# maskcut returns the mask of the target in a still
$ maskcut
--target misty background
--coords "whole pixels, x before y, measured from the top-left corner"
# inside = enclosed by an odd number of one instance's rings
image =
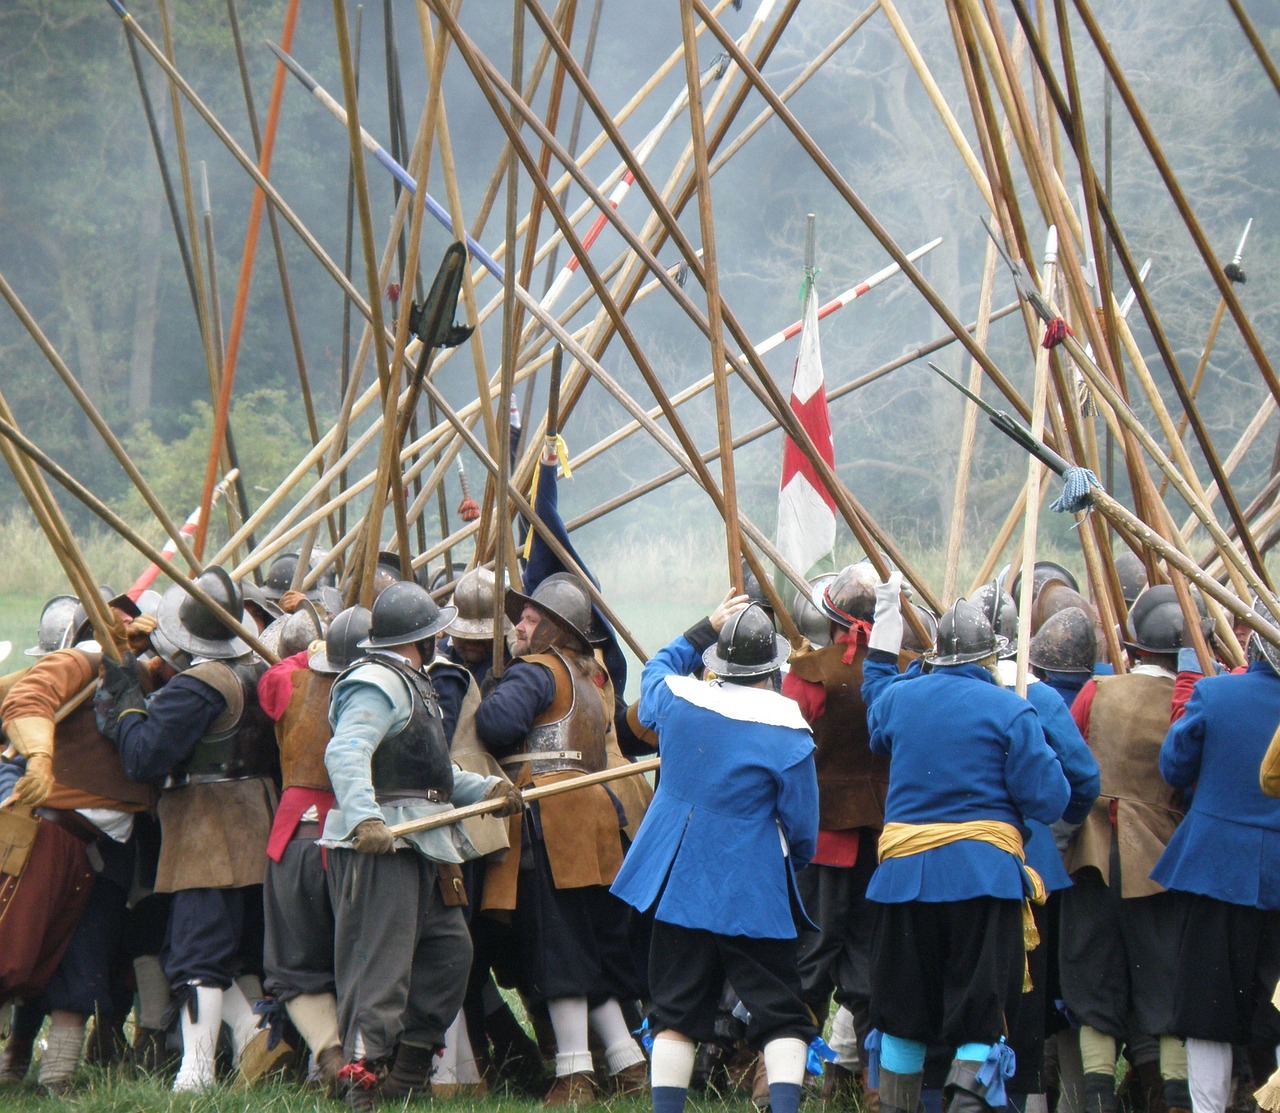
[[[180,521],[198,503],[208,442],[210,389],[200,339],[122,25],[107,4],[87,0],[6,0],[0,7],[0,269]],[[1238,293],[1266,349],[1277,351],[1276,244],[1280,228],[1280,101],[1225,3],[1196,0],[1109,0],[1094,9],[1222,263],[1228,262],[1247,219],[1254,218]],[[983,202],[882,13],[874,14],[795,96],[789,107],[904,250],[945,238],[918,266],[963,322],[975,319],[986,240]],[[781,124],[770,120],[712,181],[722,297],[756,340],[799,318],[806,212],[817,214],[818,292],[823,301],[885,266],[890,260]],[[941,582],[963,408],[960,398],[918,361],[832,403],[837,473],[872,515]],[[573,539],[609,592],[640,605],[660,593],[667,604],[647,634],[650,651],[712,603],[726,580],[721,526],[708,498],[686,477],[582,529]],[[1081,25],[1071,24],[1097,168],[1110,150],[1113,203],[1137,260],[1153,260],[1148,286],[1188,381],[1198,361],[1219,297],[1117,96],[1108,141],[1102,68]],[[251,506],[267,496],[310,444],[270,237],[264,220],[239,358],[232,423]],[[0,387],[27,433],[159,545],[162,533],[17,318],[0,305]],[[347,234],[347,132],[292,77],[287,80],[271,181],[339,266]],[[844,384],[946,331],[922,298],[900,275],[821,325],[827,388]],[[254,150],[224,0],[173,0],[168,6],[178,68],[245,151]],[[604,0],[591,77],[605,108],[615,113],[680,43],[679,5]],[[294,301],[321,428],[333,421],[342,374],[343,295],[290,228],[281,224]],[[223,333],[229,328],[253,184],[185,100],[182,115],[200,212],[199,161],[207,165]],[[457,50],[450,51],[443,88],[467,220],[473,220],[506,138]],[[1265,386],[1228,316],[1217,341],[1199,401],[1210,435],[1223,457],[1267,396]],[[637,304],[627,318],[664,384],[672,393],[711,371],[710,345],[664,292]],[[972,474],[965,540],[976,564],[1025,481],[1026,456],[981,422]],[[563,517],[570,519],[672,467],[661,448],[639,433],[560,484]],[[860,14],[861,3],[803,0],[763,72],[779,91]],[[977,147],[942,0],[900,0],[899,10],[971,142]],[[360,13],[360,121],[388,148],[385,5],[373,0]],[[782,445],[776,432],[735,453],[740,502],[746,515],[772,534]],[[256,0],[237,9],[258,115],[266,116],[284,0]],[[343,95],[331,4],[304,3],[291,53],[341,102]],[[427,82],[417,12],[408,0],[391,2],[411,143],[425,103]],[[498,0],[466,0],[460,22],[501,72],[510,72],[512,5]],[[623,410],[593,383],[563,432],[576,453],[627,421]],[[1029,398],[1033,357],[1017,313],[993,325],[987,350],[1018,389]],[[181,202],[181,181],[167,80],[145,53],[141,63]],[[622,128],[634,148],[685,85],[679,63]],[[1269,427],[1234,477],[1245,503],[1270,476],[1278,441]],[[380,255],[394,208],[391,177],[372,158],[365,160]],[[434,380],[456,407],[475,398],[475,375],[464,347]],[[660,187],[689,138],[688,113],[680,114],[646,165]],[[601,362],[645,407],[653,403],[635,366],[616,339]],[[710,391],[680,411],[702,448],[717,443]],[[1280,53],[1280,7],[1257,0],[1245,5],[1273,55]],[[735,433],[758,426],[768,416],[744,387],[731,381]],[[431,220],[422,232],[422,271],[428,284],[451,237]],[[1175,416],[1181,411],[1137,310],[1130,323]],[[1071,522],[1046,512],[1040,527],[1046,545],[1072,551]],[[147,0],[129,10],[154,41],[164,42],[159,5]],[[785,392],[795,356],[794,341],[768,355],[766,364]],[[479,241],[492,251],[503,239],[504,186]],[[44,592],[7,560],[0,595]],[[123,586],[145,562],[103,551],[102,561]],[[758,5],[751,0],[720,15],[729,34],[742,35]],[[638,232],[650,211],[635,187],[618,212]],[[6,531],[23,502],[6,469],[0,480]],[[608,228],[591,254],[602,267],[623,249],[622,237]],[[501,313],[483,331],[491,375],[499,369]],[[1033,244],[1045,239],[1029,187],[1019,193]],[[581,59],[593,3],[579,0],[573,50]],[[607,146],[586,168],[599,183],[620,161]],[[955,375],[969,373],[958,345],[931,357]],[[568,81],[557,134],[566,140],[577,97]],[[526,17],[525,75],[542,43],[535,23]],[[437,142],[426,188],[445,201]],[[728,139],[765,108],[751,93]],[[1015,299],[1003,265],[994,287],[996,308]],[[87,515],[66,499],[66,512],[86,538],[96,532]],[[701,242],[695,202],[680,221],[693,243]],[[368,294],[357,230],[352,282]],[[532,421],[545,411],[546,373],[532,396]],[[859,555],[843,524],[836,545],[842,559]],[[1109,490],[1130,501],[1119,457]],[[485,471],[463,452],[477,500]],[[476,288],[482,307],[500,289],[487,275]],[[578,149],[601,130],[587,108]],[[453,471],[447,489],[452,525],[461,494]],[[719,51],[704,35],[698,66],[711,66]],[[518,207],[527,212],[534,190],[522,174]],[[588,286],[576,275],[557,311]],[[545,112],[550,68],[532,105]],[[440,537],[432,499],[426,532]],[[532,290],[542,294],[545,267],[536,267]],[[593,301],[572,322],[580,327],[595,313]],[[363,320],[353,314],[352,353]],[[584,198],[570,186],[569,212]],[[544,213],[541,239],[555,228]]]

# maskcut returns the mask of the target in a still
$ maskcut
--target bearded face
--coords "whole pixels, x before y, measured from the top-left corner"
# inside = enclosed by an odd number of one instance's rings
[[[520,620],[515,627],[514,632],[515,637],[513,651],[516,656],[526,655],[533,650],[533,639],[538,626],[543,621],[541,613],[534,607],[526,604],[522,610]]]

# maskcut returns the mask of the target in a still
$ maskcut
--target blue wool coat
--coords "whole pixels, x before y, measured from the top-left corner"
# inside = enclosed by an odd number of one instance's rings
[[[1167,889],[1195,893],[1232,904],[1268,910],[1280,910],[1280,801],[1263,796],[1259,783],[1259,767],[1280,719],[1280,678],[1267,662],[1254,662],[1244,674],[1205,678],[1196,684],[1182,718],[1170,727],[1159,756],[1163,779],[1176,788],[1196,788],[1186,817],[1176,830],[1150,877]]]
[[[662,772],[657,791],[611,891],[624,901],[664,922],[724,935],[779,939],[797,937],[793,906],[800,908],[792,870],[806,865],[815,851],[818,827],[818,789],[810,732],[795,702],[771,691],[724,684],[706,684],[690,676],[702,663],[699,654],[683,635],[655,655],[643,669],[639,721],[659,734]]]
[[[1080,823],[1087,817],[1100,791],[1100,771],[1060,692],[1046,682],[1028,684],[1026,698],[1036,710],[1045,738],[1057,756],[1071,789],[1070,800],[1061,818],[1068,823]],[[1041,877],[1049,891],[1067,888],[1072,884],[1049,828],[1037,820],[1025,817],[1026,824],[1031,833],[1025,844],[1026,861]]]
[[[984,667],[962,664],[886,685],[878,675],[863,686],[873,751],[889,756],[891,763],[885,821],[914,824],[995,820],[1021,828],[1023,815],[1047,824],[1061,817],[1072,793],[1057,756],[1045,739],[1036,712],[1027,701],[999,687]],[[985,897],[1022,899],[1022,868],[1016,858],[988,844],[967,840],[908,857],[881,862],[868,887],[868,898],[884,903],[953,901]]]

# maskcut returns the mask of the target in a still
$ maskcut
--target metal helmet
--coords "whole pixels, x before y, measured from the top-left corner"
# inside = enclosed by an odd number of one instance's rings
[[[568,573],[559,573],[542,580],[530,595],[508,590],[505,597],[505,612],[514,625],[519,623],[524,606],[531,605],[555,624],[585,643],[591,643],[594,622],[590,597],[578,578]]]
[[[1114,556],[1114,562],[1126,607],[1131,608],[1138,597],[1150,584],[1146,567],[1142,560],[1126,547]]]
[[[294,552],[280,555],[271,564],[261,588],[263,595],[273,602],[278,602],[283,594],[291,590],[300,557],[300,553]],[[336,587],[336,576],[330,567],[319,578],[317,582],[308,592],[308,596],[318,595],[319,587]],[[313,569],[327,556],[327,550],[312,548],[308,569]]]
[[[928,644],[922,644],[911,625],[904,622],[904,634],[901,647],[901,651],[918,655],[926,654],[932,651],[936,643],[938,628],[938,618],[919,604],[911,603],[912,607],[917,615],[928,636]]]
[[[791,613],[796,626],[809,643],[816,647],[831,645],[830,625],[831,620],[815,601],[832,581],[836,580],[837,573],[825,573],[808,581],[809,591],[797,591],[792,602]]]
[[[342,672],[363,655],[360,645],[370,634],[372,615],[368,608],[357,605],[337,613],[330,624],[323,647],[309,656],[308,665],[315,672],[334,675]]]
[[[37,645],[24,651],[26,656],[38,658],[69,646],[76,626],[75,617],[79,602],[76,596],[63,594],[52,597],[43,607],[39,620]]]
[[[980,609],[997,635],[1003,637],[1008,644],[1001,656],[1016,654],[1017,640],[1018,612],[1014,597],[1001,590],[995,581],[982,586],[969,597],[969,601]]]
[[[110,611],[120,610],[131,618],[137,618],[141,613],[137,605],[128,594],[114,595],[113,590],[105,585],[100,585],[98,590]],[[77,602],[73,622],[73,631],[70,644],[75,645],[93,638],[94,634],[92,624],[82,603]]]
[[[590,616],[588,625],[585,632],[588,642],[593,645],[601,645],[608,641],[610,632],[596,606],[587,593]],[[581,578],[571,573],[563,571],[551,574],[541,581],[540,586],[568,583],[576,590],[587,591]]]
[[[1092,614],[1093,608],[1084,597],[1064,583],[1055,581],[1049,583],[1038,593],[1032,609],[1030,628],[1033,636],[1052,615],[1062,610],[1075,607]]]
[[[1280,648],[1261,636],[1256,632],[1252,632],[1248,643],[1251,653],[1261,654],[1276,671],[1280,673]],[[1252,608],[1262,619],[1276,627],[1280,627],[1280,623],[1258,597],[1254,596],[1252,602]]]
[[[1131,649],[1158,654],[1175,654],[1183,645],[1184,618],[1173,585],[1152,585],[1137,598],[1125,622],[1121,639],[1124,645]],[[1200,613],[1203,631],[1207,634],[1204,604],[1198,593],[1192,593]]]
[[[789,647],[784,639],[775,633],[772,621],[759,604],[752,603],[726,622],[720,631],[716,643],[703,653],[703,666],[720,677],[731,680],[763,677],[778,670],[789,656]]]
[[[217,617],[204,603],[189,595],[179,586],[175,585],[162,601],[157,620],[164,637],[178,648],[194,656],[225,660],[237,658],[249,653],[249,646]],[[224,567],[210,566],[196,579],[195,585],[232,615],[238,622],[244,619],[243,594]]]
[[[826,586],[820,595],[815,595],[814,602],[831,620],[848,629],[855,620],[872,621],[875,610],[875,591],[881,580],[869,562],[863,561],[848,566],[840,571],[833,582]]]
[[[773,609],[768,597],[761,586],[757,578],[744,557],[741,562],[741,570],[743,586],[743,594],[747,595],[751,602],[760,606],[768,617],[773,618]]]
[[[307,650],[310,645],[324,636],[324,625],[317,608],[309,600],[305,599],[294,613],[279,618],[261,633],[262,644],[281,659]]]
[[[979,661],[1002,654],[1007,649],[1007,640],[995,633],[993,627],[981,608],[964,599],[959,599],[939,620],[935,650],[924,659],[933,666],[957,665]]]
[[[1033,601],[1047,583],[1055,581],[1063,583],[1078,592],[1079,584],[1076,578],[1068,569],[1053,561],[1043,560],[1035,562],[1033,569]],[[1009,591],[1015,600],[1021,600],[1022,571],[1018,572]]]
[[[438,607],[425,590],[413,581],[400,581],[387,588],[375,600],[371,613],[371,625],[368,637],[358,644],[361,649],[386,648],[415,643],[434,637],[452,622],[457,613],[453,606]]]
[[[1028,659],[1032,666],[1049,671],[1068,673],[1092,674],[1097,658],[1097,639],[1092,616],[1084,609],[1074,606],[1056,611],[1047,618],[1030,641]]]
[[[135,601],[141,615],[156,616],[162,599],[161,593],[153,589],[146,589],[140,593]]]
[[[158,625],[149,636],[150,645],[158,657],[179,673],[184,671],[191,666],[191,655],[182,650],[166,637]],[[171,594],[175,593],[179,596],[185,596],[182,588],[174,584],[161,600],[161,604]]]
[[[476,567],[463,574],[456,585],[451,601],[456,610],[456,616],[444,632],[455,638],[475,640],[491,639],[493,635],[495,576],[493,571],[487,568]],[[510,632],[512,623],[504,614],[503,619],[504,634]]]

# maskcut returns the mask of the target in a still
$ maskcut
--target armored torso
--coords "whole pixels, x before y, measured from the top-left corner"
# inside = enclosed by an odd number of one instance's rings
[[[569,771],[585,773],[599,772],[606,767],[605,734],[607,724],[603,699],[596,685],[567,662],[561,652],[554,649],[547,653],[527,656],[520,659],[549,668],[555,679],[555,697],[549,707],[536,718],[526,737],[524,752],[504,756],[501,763],[510,771],[528,761],[532,776]]]
[[[232,662],[204,661],[181,674],[206,684],[223,696],[226,706],[195,745],[190,757],[166,779],[165,789],[192,784],[273,775],[276,771],[273,725],[258,705],[256,685],[266,666],[256,659]]]

